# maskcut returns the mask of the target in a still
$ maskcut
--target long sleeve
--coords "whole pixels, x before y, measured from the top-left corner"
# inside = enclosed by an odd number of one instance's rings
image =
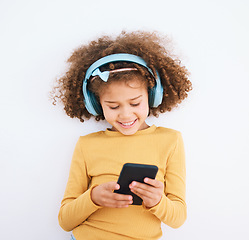
[[[74,151],[72,160],[70,170],[69,176],[65,192],[64,197],[61,203],[61,207],[59,213],[58,218],[60,226],[66,231],[70,231],[79,225],[87,219],[92,213],[96,211],[99,207],[94,204],[91,199],[91,189],[92,188],[88,189],[90,178],[87,173],[87,171],[81,147],[80,138],[77,143]]]
[[[85,239],[86,235],[90,239],[119,239],[125,240],[132,239],[155,240],[160,238],[162,234],[161,227],[161,221],[172,227],[176,228],[182,225],[186,218],[185,189],[185,159],[182,138],[179,132],[169,128],[157,127],[154,125],[149,128],[139,131],[132,135],[124,135],[117,131],[108,130],[89,134],[80,138],[76,145],[72,159],[68,181],[58,217],[60,225],[64,230],[69,231],[73,230],[73,234],[76,239]],[[160,202],[152,208],[148,209],[141,206],[130,206],[126,208],[111,208],[96,206],[91,199],[91,191],[93,187],[112,181],[117,181],[123,164],[129,162],[144,164],[150,164],[158,166],[157,179],[165,183],[164,193]]]
[[[180,227],[185,221],[187,216],[187,209],[185,201],[185,192],[186,186],[185,181],[186,177],[185,156],[183,142],[182,137],[180,133],[178,133],[176,143],[171,155],[167,161],[166,171],[165,178],[165,194],[163,194],[161,201],[154,207],[148,210],[166,224],[171,227],[176,228]]]

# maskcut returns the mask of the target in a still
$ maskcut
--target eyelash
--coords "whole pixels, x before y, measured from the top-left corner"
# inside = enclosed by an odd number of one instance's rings
[[[141,103],[137,103],[135,104],[131,104],[131,106],[135,107],[139,105]]]
[[[108,107],[113,110],[114,110],[118,108],[118,106],[116,107]]]
[[[139,106],[139,104],[141,103],[138,103],[134,104],[129,104],[133,107]],[[118,109],[119,106],[115,107],[111,107],[109,108],[113,110]]]

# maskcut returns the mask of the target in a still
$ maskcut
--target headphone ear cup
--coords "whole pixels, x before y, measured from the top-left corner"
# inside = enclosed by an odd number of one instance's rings
[[[155,85],[149,92],[149,106],[152,107],[157,107],[162,103],[163,95],[163,89],[161,85],[159,86]]]
[[[155,95],[154,86],[153,88],[149,90],[148,97],[149,105],[150,107],[154,107],[154,101]]]
[[[97,115],[102,115],[103,111],[102,112],[102,108],[101,106],[97,100],[95,94],[90,91],[88,91],[89,101],[90,99],[91,108],[94,109],[95,113],[96,114],[92,114],[96,116]]]

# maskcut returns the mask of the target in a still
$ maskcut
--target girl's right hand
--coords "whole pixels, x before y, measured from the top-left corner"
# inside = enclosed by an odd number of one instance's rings
[[[115,193],[112,191],[117,190],[121,187],[115,182],[108,182],[97,186],[92,189],[91,194],[91,198],[93,202],[97,205],[104,207],[115,208],[123,208],[127,207],[132,204],[132,197],[131,195],[127,195]]]

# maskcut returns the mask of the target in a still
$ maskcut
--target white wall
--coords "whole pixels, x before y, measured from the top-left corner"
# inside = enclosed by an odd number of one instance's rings
[[[55,107],[48,101],[48,94],[54,79],[62,73],[66,66],[66,61],[73,49],[103,33],[108,34],[119,33],[122,29],[133,30],[157,30],[172,37],[175,43],[176,52],[192,73],[191,78],[194,88],[189,97],[179,108],[168,114],[161,115],[159,119],[151,118],[148,122],[182,131],[185,142],[187,161],[187,189],[188,219],[180,229],[174,230],[163,225],[164,235],[162,239],[185,239],[189,240],[224,239],[249,239],[249,192],[249,176],[248,171],[249,163],[249,109],[248,105],[249,77],[249,14],[249,2],[245,0],[208,0],[204,1],[192,0],[117,1],[51,0],[1,0],[0,5],[0,54],[1,78],[0,111],[1,115],[0,136],[1,155],[0,160],[0,239],[34,239],[38,240],[51,239],[69,239],[69,233],[64,232],[58,225],[57,217],[67,178],[73,149],[79,136],[95,131],[106,128],[107,124],[90,121],[83,124],[66,116],[61,107]]]

